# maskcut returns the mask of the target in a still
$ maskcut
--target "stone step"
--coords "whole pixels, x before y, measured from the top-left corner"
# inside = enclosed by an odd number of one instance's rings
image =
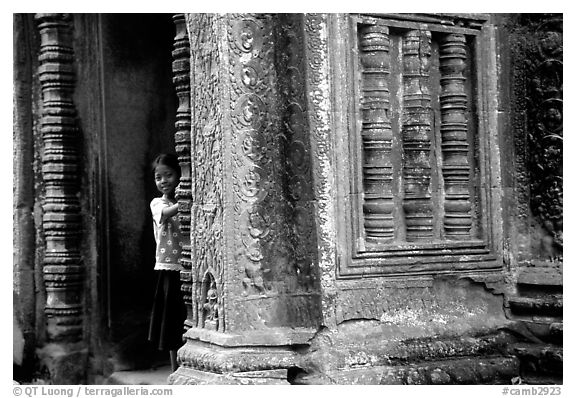
[[[497,356],[495,357],[479,357],[453,358],[437,361],[429,361],[402,365],[388,366],[363,367],[333,370],[322,375],[316,374],[302,374],[293,379],[293,384],[337,384],[388,385],[392,384],[407,385],[484,384],[511,384],[513,379],[520,376],[519,360],[513,356],[507,357]]]
[[[551,376],[533,375],[529,375],[521,378],[521,384],[534,385],[559,385],[563,384],[563,376]]]
[[[524,297],[514,296],[508,298],[508,303],[512,312],[515,314],[524,315],[531,315],[548,316],[561,317],[563,314],[563,298],[561,296],[549,296],[545,298]]]
[[[171,375],[169,379],[170,384],[175,385],[189,384],[198,385],[289,385],[288,376],[288,369],[273,369],[256,371],[240,372],[232,372],[216,373],[208,372],[184,366],[180,366],[178,370]]]
[[[518,319],[515,323],[508,326],[507,329],[515,335],[521,341],[527,341],[538,344],[552,344],[561,345],[563,341],[563,322],[555,322],[554,319],[540,319],[537,317],[529,317],[529,319]]]
[[[561,289],[563,284],[563,277],[562,268],[551,266],[540,266],[538,267],[527,267],[521,268],[519,274],[517,282],[518,285],[530,286],[536,288],[540,288],[544,286],[551,287],[555,287]]]
[[[168,385],[168,378],[172,372],[170,366],[164,366],[162,367],[149,369],[137,370],[116,371],[107,378],[104,384],[111,385]]]
[[[442,360],[452,358],[474,357],[507,355],[507,347],[518,341],[517,336],[508,330],[493,330],[488,333],[474,336],[438,336],[399,340],[374,338],[362,340],[348,340],[326,347],[321,347],[311,350],[298,359],[297,366],[304,370],[319,366],[322,370],[337,369],[345,367],[363,367],[392,366],[435,360]]]
[[[548,377],[553,376],[558,377],[562,377],[563,371],[563,348],[560,346],[549,344],[516,343],[511,346],[509,352],[517,357],[520,361],[522,375],[525,377],[543,376]]]

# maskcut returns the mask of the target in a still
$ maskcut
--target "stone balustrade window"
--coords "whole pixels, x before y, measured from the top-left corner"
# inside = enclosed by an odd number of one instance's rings
[[[400,16],[350,15],[336,20],[332,25],[335,40],[331,41],[332,61],[335,79],[334,96],[343,116],[335,121],[335,155],[337,167],[345,172],[339,184],[338,207],[345,216],[337,225],[341,246],[339,273],[341,277],[363,275],[452,272],[497,268],[494,222],[495,150],[490,137],[489,98],[490,82],[488,52],[482,19],[437,18],[404,19]]]

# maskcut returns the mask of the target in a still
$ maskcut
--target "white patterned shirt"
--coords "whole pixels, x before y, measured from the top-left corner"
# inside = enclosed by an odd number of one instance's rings
[[[180,271],[185,269],[180,265],[179,260],[185,240],[180,231],[180,223],[177,214],[171,217],[162,217],[162,209],[173,205],[177,203],[161,197],[152,200],[150,206],[152,214],[154,227],[154,234],[156,242],[156,261],[154,270],[163,270]]]

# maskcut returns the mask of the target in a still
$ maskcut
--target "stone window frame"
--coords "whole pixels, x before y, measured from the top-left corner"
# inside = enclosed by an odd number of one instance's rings
[[[497,88],[494,29],[486,15],[475,15],[471,17],[451,14],[422,16],[412,16],[396,14],[349,14],[329,17],[327,21],[327,54],[333,79],[331,93],[334,110],[331,122],[335,185],[334,202],[336,250],[336,278],[342,279],[362,277],[496,271],[502,268],[502,244],[501,199],[498,136],[499,124],[497,114],[498,106],[496,98]],[[429,244],[410,243],[394,246],[388,246],[383,250],[366,250],[360,229],[362,205],[358,196],[353,193],[354,179],[358,179],[359,162],[357,152],[358,138],[351,139],[351,134],[360,134],[354,129],[352,103],[354,84],[346,77],[355,76],[351,63],[354,46],[350,40],[354,32],[353,26],[357,21],[375,19],[386,25],[399,28],[425,29],[437,32],[461,33],[471,38],[475,48],[475,99],[477,123],[475,138],[479,173],[478,199],[482,210],[481,221],[481,239],[472,241],[447,241]]]

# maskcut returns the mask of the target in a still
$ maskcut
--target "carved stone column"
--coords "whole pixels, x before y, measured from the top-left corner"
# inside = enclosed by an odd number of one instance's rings
[[[43,142],[42,163],[42,174],[45,191],[43,206],[42,228],[44,232],[45,244],[43,267],[44,284],[46,291],[46,302],[45,311],[48,343],[56,343],[59,348],[45,350],[44,354],[53,359],[48,365],[52,380],[56,384],[75,380],[74,374],[81,375],[86,367],[76,361],[82,359],[82,354],[73,354],[75,366],[63,364],[60,360],[67,357],[69,349],[66,345],[82,341],[84,309],[82,292],[84,272],[80,250],[82,231],[79,196],[80,190],[78,142],[80,135],[76,120],[76,109],[73,101],[74,75],[71,17],[67,14],[36,14],[40,36],[39,77],[42,93],[42,115],[40,128]]]
[[[390,93],[388,87],[388,81],[390,73],[390,63],[388,27],[376,25],[365,25],[359,33],[359,44],[361,51],[360,57],[362,65],[362,138],[363,144],[364,224],[367,242],[381,243],[391,241],[394,237],[394,223],[393,212],[394,208],[392,188],[393,178],[391,155],[393,134],[389,115],[390,109]]]
[[[175,133],[175,139],[176,151],[181,169],[181,179],[176,191],[176,198],[178,202],[181,233],[189,235],[191,230],[192,182],[191,175],[192,171],[190,130],[191,126],[190,91],[190,46],[185,16],[184,14],[174,14],[173,19],[176,32],[172,51],[173,61],[172,65],[173,73],[173,81],[179,103],[176,114]],[[191,250],[190,245],[184,245],[182,252],[181,263],[186,270],[181,273],[183,295],[188,309],[192,309],[191,300]],[[194,316],[189,312],[184,327],[188,328]]]
[[[180,369],[169,378],[173,384],[220,383],[286,383],[288,367],[294,366],[296,353],[291,346],[306,344],[316,330],[321,315],[318,279],[311,266],[313,239],[301,242],[308,235],[295,232],[312,228],[310,213],[314,202],[305,183],[309,178],[310,151],[302,136],[305,132],[303,113],[303,78],[299,73],[299,50],[284,58],[275,51],[280,42],[302,43],[303,26],[289,20],[279,23],[279,16],[255,14],[245,15],[190,14],[185,16],[190,40],[191,156],[194,160],[191,170],[191,258],[190,273],[184,272],[185,290],[189,292],[186,343],[179,351]]]
[[[404,107],[402,125],[402,135],[404,154],[404,200],[403,205],[406,224],[406,240],[411,241],[417,241],[428,240],[433,237],[433,213],[430,190],[431,170],[430,160],[432,123],[431,100],[429,89],[429,63],[431,53],[430,42],[430,32],[413,30],[406,33],[403,44],[403,93]]]
[[[80,215],[80,207],[78,197],[79,188],[77,143],[78,135],[75,119],[76,113],[72,98],[74,86],[72,38],[69,16],[61,14],[38,14],[37,19],[41,39],[39,76],[42,88],[43,102],[41,129],[44,146],[42,157],[42,172],[45,188],[43,224],[46,246],[44,261],[44,275],[47,294],[46,312],[48,338],[55,341],[61,340],[76,341],[82,337],[82,311],[81,288],[83,271],[80,258],[79,241],[81,232]]]
[[[466,79],[463,74],[466,64],[467,58],[465,37],[461,34],[450,34],[445,36],[440,47],[441,92],[440,96],[442,148],[443,162],[442,171],[445,187],[444,222],[444,231],[447,239],[456,240],[463,240],[470,239],[470,232],[472,224],[470,193],[470,176],[471,172],[468,157],[469,146],[468,142],[467,109],[467,96],[465,88]]]

